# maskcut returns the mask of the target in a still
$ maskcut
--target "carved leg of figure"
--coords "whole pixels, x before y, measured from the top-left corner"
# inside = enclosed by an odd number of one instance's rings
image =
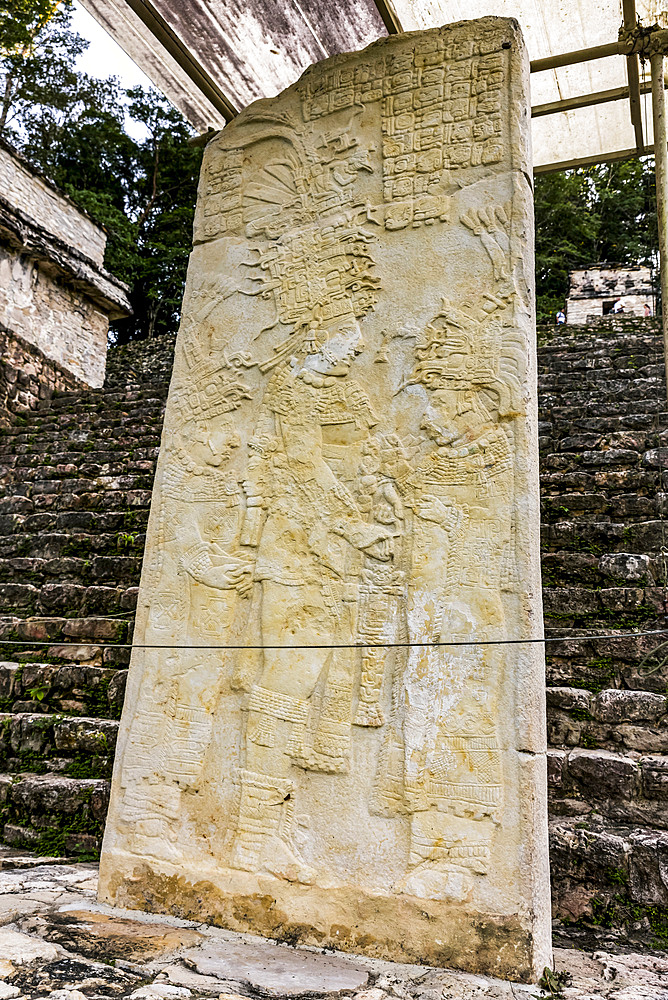
[[[172,784],[162,783],[153,785],[143,783],[134,789],[126,787],[124,792],[121,817],[128,828],[128,839],[131,851],[140,855],[147,855],[161,859],[178,861],[181,855],[176,845],[181,804],[181,791]]]
[[[266,871],[278,877],[293,881],[309,884],[313,881],[314,873],[298,854],[291,842],[294,813],[294,808],[291,798],[294,786],[290,779],[278,779],[259,773],[245,770],[240,772],[241,788],[239,815],[230,863],[233,868],[249,871]]]
[[[252,758],[260,756],[273,761],[278,765],[284,764],[284,751],[292,757],[303,753],[303,738],[308,712],[308,701],[255,685],[251,689],[247,727],[247,757]],[[277,728],[280,723],[290,723],[289,734],[285,747],[276,738]],[[268,748],[264,752],[259,748]],[[273,768],[266,768],[273,773]],[[268,752],[276,748],[274,753]]]
[[[461,863],[459,858],[450,858],[451,848],[439,833],[442,816],[434,810],[427,810],[413,815],[411,822],[411,834],[409,864],[411,869],[398,886],[399,891],[419,898],[438,899],[454,902],[464,902],[471,894],[473,885],[471,875]]]

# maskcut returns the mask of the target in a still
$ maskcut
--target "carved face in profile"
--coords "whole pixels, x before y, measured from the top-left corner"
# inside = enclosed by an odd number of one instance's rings
[[[197,466],[217,468],[226,465],[230,460],[234,452],[240,445],[240,440],[229,424],[223,423],[211,426],[203,423],[197,423],[193,421],[185,427],[182,436],[182,443],[191,459]]]
[[[341,377],[347,375],[354,358],[361,353],[365,346],[359,324],[355,319],[346,317],[322,327],[317,333],[317,338],[320,343],[315,352],[306,356],[303,365],[303,369],[323,375]]]

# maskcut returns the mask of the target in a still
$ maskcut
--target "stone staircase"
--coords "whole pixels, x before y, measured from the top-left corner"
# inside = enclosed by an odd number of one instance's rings
[[[582,942],[620,937],[663,945],[668,943],[668,736],[668,647],[656,649],[668,636],[614,636],[625,630],[650,631],[666,628],[666,563],[668,536],[668,504],[664,493],[668,466],[668,424],[662,339],[657,323],[620,318],[597,327],[542,331],[539,359],[543,591],[546,635],[588,634],[587,641],[565,640],[546,644],[552,873],[558,933]]]
[[[544,602],[548,635],[568,636],[547,646],[552,868],[557,934],[572,943],[605,942],[620,937],[654,945],[668,943],[668,657],[668,648],[652,653],[664,636],[600,638],[628,630],[649,631],[666,627],[664,553],[668,529],[660,469],[668,469],[668,429],[661,335],[655,323],[621,318],[600,327],[542,331],[539,339]],[[120,713],[150,496],[174,341],[164,339],[111,350],[105,389],[55,394],[49,403],[0,435],[0,677],[0,821],[5,842],[46,852],[94,856],[100,845],[118,717]],[[585,631],[586,641],[567,638]]]
[[[8,844],[30,847],[44,853],[96,857],[103,829],[118,722],[121,713],[147,519],[173,351],[173,339],[111,350],[105,389],[53,394],[47,408],[25,415],[0,435],[0,764],[3,837]]]

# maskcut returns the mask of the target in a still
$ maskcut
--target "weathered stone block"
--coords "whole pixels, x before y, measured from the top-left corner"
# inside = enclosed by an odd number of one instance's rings
[[[504,639],[535,638],[540,626],[534,341],[530,281],[533,265],[526,61],[514,21],[494,18],[381,40],[362,54],[339,56],[307,71],[299,83],[272,101],[251,105],[213,141],[205,153],[185,302],[157,477],[102,873],[102,897],[133,906],[175,908],[240,929],[392,957],[531,978],[549,961],[543,664],[538,644],[503,646]],[[127,506],[146,504],[146,492],[119,481]]]
[[[643,793],[646,798],[662,800],[668,799],[668,758],[662,755],[642,757],[640,763]]]
[[[667,708],[666,696],[646,691],[631,691],[616,689],[610,689],[599,692],[591,702],[591,713],[595,719],[602,722],[619,723],[639,721],[655,722],[660,719],[666,714]]]
[[[613,797],[628,797],[634,794],[639,786],[640,771],[637,764],[630,758],[604,750],[574,750],[569,754],[567,767],[569,778],[579,785],[584,795],[595,799]]]
[[[631,833],[629,838],[632,848],[629,865],[629,896],[636,902],[646,906],[668,906],[668,834],[642,832]]]

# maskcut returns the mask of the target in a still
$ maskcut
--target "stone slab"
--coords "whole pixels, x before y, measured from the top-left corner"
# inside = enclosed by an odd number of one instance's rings
[[[177,927],[159,923],[147,923],[91,910],[60,907],[47,914],[32,917],[26,924],[44,939],[53,942],[70,951],[98,961],[121,959],[128,961],[142,960],[146,961],[187,948],[191,948],[203,940],[203,935],[194,929]]]
[[[228,981],[242,983],[267,995],[276,997],[333,996],[364,988],[369,978],[369,970],[341,957],[311,953],[260,941],[245,941],[210,944],[197,951],[183,954],[183,960],[200,974]]]
[[[62,953],[58,947],[37,937],[20,932],[3,926],[0,930],[0,953],[5,961],[9,962],[16,966],[32,965],[38,961],[52,961],[58,958]]]
[[[489,18],[382,39],[361,53],[341,55],[310,68],[293,88],[247,108],[207,146],[201,176],[192,253],[153,497],[130,667],[101,866],[100,900],[118,905],[169,913],[286,941],[535,982],[550,958],[543,659],[541,629],[535,346],[527,56],[515,21]]]

